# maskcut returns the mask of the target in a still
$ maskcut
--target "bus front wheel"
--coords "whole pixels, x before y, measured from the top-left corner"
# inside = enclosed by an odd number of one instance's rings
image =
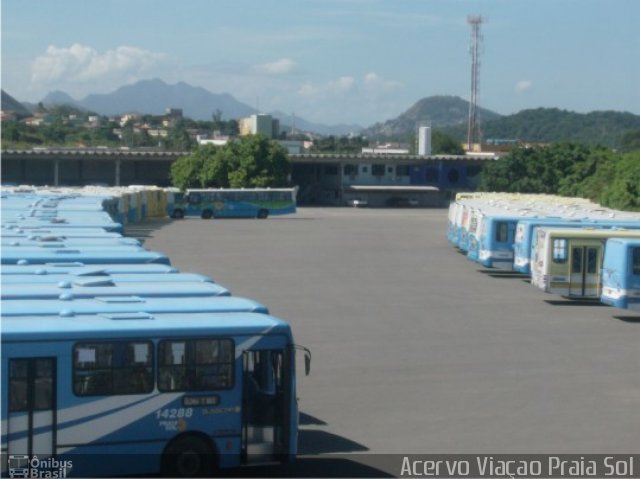
[[[211,477],[215,469],[215,458],[213,448],[202,438],[195,436],[185,436],[174,441],[168,446],[163,455],[162,464],[162,474],[166,477]]]
[[[213,217],[213,213],[212,210],[207,209],[202,211],[201,216],[202,219],[210,219]]]
[[[261,219],[265,219],[267,218],[269,213],[267,209],[261,209],[258,211],[257,218]]]
[[[180,219],[184,218],[184,214],[183,210],[179,209],[175,209],[172,215],[172,218],[176,219]]]

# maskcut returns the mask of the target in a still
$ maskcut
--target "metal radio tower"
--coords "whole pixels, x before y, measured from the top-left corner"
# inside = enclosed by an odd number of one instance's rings
[[[479,68],[480,64],[479,60],[481,39],[480,32],[480,26],[483,21],[482,16],[467,16],[467,22],[471,27],[471,40],[470,51],[472,59],[471,68],[471,96],[469,104],[468,130],[467,145],[468,151],[471,151],[475,138],[480,143],[481,139],[480,126],[477,110],[477,106],[479,83]]]

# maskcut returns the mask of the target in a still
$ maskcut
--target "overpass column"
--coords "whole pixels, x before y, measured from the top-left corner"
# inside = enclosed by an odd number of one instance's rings
[[[54,159],[54,176],[53,183],[55,187],[59,186],[59,176],[60,160],[58,159]]]
[[[121,160],[116,158],[115,163],[115,179],[114,186],[120,186],[121,178]]]

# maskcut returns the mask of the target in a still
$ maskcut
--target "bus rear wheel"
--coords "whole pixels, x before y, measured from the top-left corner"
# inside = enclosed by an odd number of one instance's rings
[[[211,477],[215,470],[215,458],[213,448],[204,440],[195,436],[185,436],[174,441],[168,446],[163,455],[162,462],[162,474],[166,477]]]
[[[202,211],[201,216],[202,219],[210,219],[213,217],[213,213],[212,210],[207,209]]]
[[[172,215],[172,218],[176,219],[180,219],[184,218],[184,214],[183,210],[179,209],[175,209]]]
[[[261,219],[265,219],[267,218],[269,213],[267,209],[260,209],[257,214],[257,218]]]

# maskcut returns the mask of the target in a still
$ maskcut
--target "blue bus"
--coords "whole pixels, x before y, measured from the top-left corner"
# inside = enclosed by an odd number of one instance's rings
[[[172,193],[175,197],[168,204],[168,215],[173,218],[200,217],[204,219],[233,217],[266,219],[269,215],[280,215],[296,213],[296,202],[297,188],[252,188],[250,189],[189,189],[184,193]]]
[[[305,351],[305,371],[309,370],[310,352],[294,344],[290,326],[286,322],[264,314],[239,313],[199,314],[135,314],[126,315],[95,315],[64,318],[58,316],[3,318],[1,378],[2,452],[5,458],[39,458],[16,467],[32,468],[25,477],[105,477],[161,474],[171,477],[211,477],[216,471],[264,461],[288,462],[296,457],[298,436],[298,407],[296,393],[296,349]]]
[[[474,233],[469,234],[467,257],[471,260],[479,263],[486,267],[508,270],[512,269],[514,253],[513,248],[516,226],[522,215],[518,216],[496,215],[482,215],[477,219],[478,223]]]
[[[539,226],[553,226],[565,228],[611,228],[640,229],[640,220],[622,219],[617,220],[611,219],[603,219],[593,220],[589,218],[576,219],[552,217],[547,218],[530,218],[520,220],[517,225],[515,239],[513,247],[514,251],[514,270],[526,274],[531,274],[530,261],[533,239],[535,236],[535,228]]]
[[[602,285],[601,302],[619,308],[640,311],[640,240],[625,238],[611,238],[606,241],[602,271]]]
[[[231,296],[230,290],[217,284],[208,282],[147,282],[141,277],[139,282],[117,283],[111,280],[96,282],[80,282],[62,281],[57,284],[25,283],[19,284],[3,283],[0,293],[0,297],[4,305],[7,300],[34,300],[55,299],[68,300],[74,298],[115,297],[137,296],[146,298],[155,297],[161,297],[165,298],[176,297],[186,298],[190,300],[197,297],[208,296]]]
[[[133,251],[124,251],[127,247],[122,246],[118,249],[88,248],[17,248],[3,248],[1,258],[2,264],[44,264],[54,262],[79,262],[87,264],[138,263],[157,263],[170,265],[170,260],[166,255],[156,252],[146,250],[139,248]]]
[[[76,276],[95,276],[115,274],[143,274],[147,275],[168,274],[175,274],[179,270],[171,265],[155,263],[142,263],[138,264],[134,263],[129,264],[125,263],[119,264],[110,263],[92,264],[76,261],[59,261],[57,262],[49,262],[42,264],[29,264],[22,262],[18,264],[4,265],[0,269],[0,273],[3,278],[7,275],[47,275],[68,274]]]
[[[141,282],[150,283],[214,283],[213,279],[204,275],[193,273],[159,274],[149,274],[142,276],[139,274],[107,274],[85,275],[76,275],[71,273],[69,274],[10,274],[2,275],[0,281],[3,285],[18,284],[58,284],[64,282],[68,282],[73,285],[96,286],[103,284],[118,284],[137,283]]]
[[[247,298],[227,296],[205,297],[194,298],[188,301],[183,298],[149,297],[142,297],[135,295],[128,296],[102,296],[90,298],[79,298],[5,301],[2,305],[2,317],[48,316],[55,315],[62,317],[71,317],[75,315],[92,314],[118,314],[122,313],[133,314],[141,312],[150,314],[161,313],[195,313],[204,312],[208,313],[227,312],[255,312],[265,314],[269,313],[266,306]]]

